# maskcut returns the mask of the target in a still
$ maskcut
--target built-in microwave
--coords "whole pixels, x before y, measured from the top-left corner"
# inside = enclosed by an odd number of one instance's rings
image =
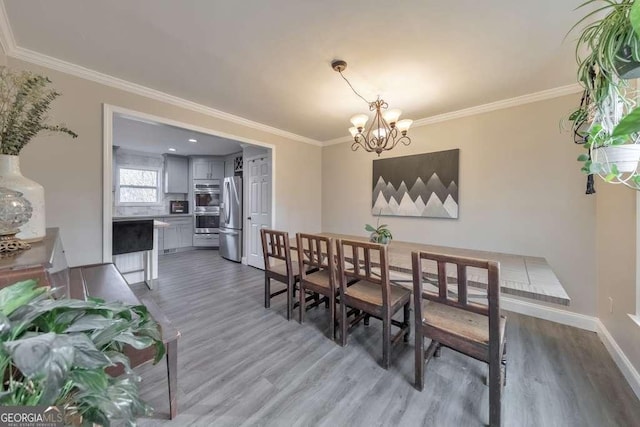
[[[221,196],[221,185],[220,180],[211,180],[209,181],[199,181],[194,184],[194,213],[203,213],[219,211]]]

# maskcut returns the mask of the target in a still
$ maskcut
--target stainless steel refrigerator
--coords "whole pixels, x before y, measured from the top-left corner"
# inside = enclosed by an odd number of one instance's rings
[[[240,262],[242,254],[242,177],[228,177],[224,178],[222,190],[222,200],[220,205],[219,250],[220,255],[225,258],[233,261]]]

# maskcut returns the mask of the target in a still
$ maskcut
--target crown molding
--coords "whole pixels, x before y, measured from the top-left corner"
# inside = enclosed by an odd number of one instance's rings
[[[455,111],[437,115],[421,119],[414,121],[413,126],[418,127],[460,118],[523,105],[581,92],[584,89],[577,83],[520,96],[480,105]]]
[[[4,1],[0,1],[0,42],[7,56],[45,67],[88,80],[169,104],[247,127],[292,140],[317,146],[322,146],[322,142],[261,123],[228,113],[154,89],[118,78],[110,75],[28,49],[21,47],[16,44],[6,11]]]
[[[583,88],[576,83],[520,96],[450,112],[424,118],[414,121],[412,128],[414,128],[437,123],[480,114],[503,109],[510,108],[527,104],[555,98],[571,94],[582,92]],[[352,141],[351,136],[344,136],[322,142],[324,146],[328,146]]]

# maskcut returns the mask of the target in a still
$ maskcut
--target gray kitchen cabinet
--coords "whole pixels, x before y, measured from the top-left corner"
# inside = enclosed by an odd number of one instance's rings
[[[158,254],[162,254],[164,250],[164,228],[160,227],[156,229],[158,233],[158,244],[157,242],[158,249],[157,247]]]
[[[224,160],[219,158],[201,157],[192,158],[193,179],[218,179],[222,180],[224,177]]]
[[[189,158],[182,156],[170,155],[166,154],[165,158],[164,185],[164,193],[181,193],[185,194],[189,192]]]
[[[163,229],[164,234],[163,237],[163,250],[170,250],[175,249],[188,248],[193,246],[193,217],[162,217],[160,220],[169,224],[169,226]]]
[[[170,225],[164,229],[164,235],[163,240],[164,244],[163,246],[164,250],[172,249],[176,249],[180,246],[179,241],[178,226],[174,225]]]

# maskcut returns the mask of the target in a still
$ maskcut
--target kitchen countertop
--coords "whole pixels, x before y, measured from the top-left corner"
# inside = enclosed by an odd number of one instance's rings
[[[191,217],[194,215],[191,213],[184,214],[170,214],[148,215],[140,215],[118,216],[113,216],[112,218],[114,221],[125,220],[150,219],[159,218],[171,218],[176,217],[174,218],[185,217]]]

